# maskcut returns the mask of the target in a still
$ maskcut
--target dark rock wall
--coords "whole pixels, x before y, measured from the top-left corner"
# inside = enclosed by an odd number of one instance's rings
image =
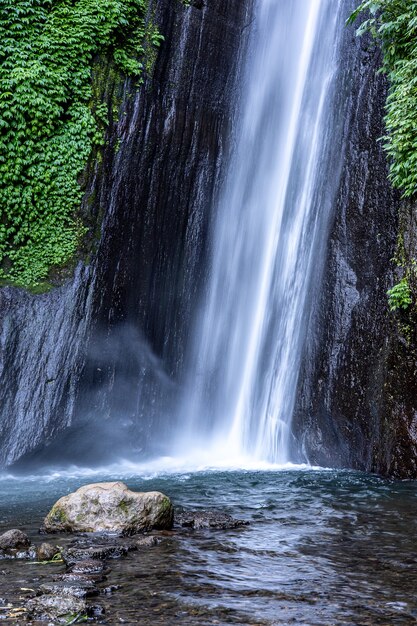
[[[315,303],[308,325],[308,336],[299,380],[298,397],[293,426],[294,435],[293,448],[296,458],[320,465],[352,468],[400,476],[416,476],[417,437],[416,405],[417,401],[416,362],[412,347],[414,339],[407,343],[398,331],[401,316],[389,312],[386,291],[395,283],[393,258],[396,252],[399,214],[407,210],[389,184],[387,161],[378,138],[384,135],[383,111],[386,94],[386,79],[376,72],[380,65],[380,52],[366,38],[356,39],[352,30],[347,30],[340,81],[344,95],[348,86],[349,110],[342,148],[345,152],[344,168],[331,231],[323,280],[316,292]],[[410,218],[403,227],[404,232],[410,232]]]
[[[179,0],[155,0],[151,8],[165,38],[156,61],[153,78],[138,91],[129,81],[123,86],[122,109],[112,125],[103,159],[88,183],[86,206],[93,217],[104,216],[100,243],[89,268],[79,267],[74,281],[46,295],[32,296],[11,288],[0,290],[1,365],[0,370],[0,465],[7,465],[34,450],[43,462],[78,456],[87,463],[101,455],[108,461],[110,452],[126,452],[133,440],[142,448],[161,411],[160,397],[168,402],[175,393],[175,380],[180,373],[190,315],[197,297],[204,265],[209,210],[220,184],[230,138],[234,110],[238,97],[238,80],[251,12],[251,0],[224,0],[196,1],[188,8]],[[38,449],[50,441],[52,445],[41,455]]]
[[[50,439],[71,421],[82,362],[82,339],[86,334],[90,319],[89,288],[91,281],[91,270],[79,266],[72,282],[47,294],[34,296],[16,289],[4,288],[0,290],[0,466],[10,464],[28,451]]]
[[[417,313],[415,304],[406,311],[400,311],[390,315],[389,339],[386,355],[386,375],[382,389],[381,415],[382,425],[380,439],[374,441],[374,456],[372,469],[377,472],[403,478],[417,478]],[[417,291],[417,278],[415,270],[415,262],[417,246],[417,228],[416,205],[412,202],[403,202],[400,208],[399,217],[398,240],[396,256],[402,263],[404,268],[411,268],[411,277],[409,281],[415,302]],[[398,267],[393,283],[399,282],[404,270]]]

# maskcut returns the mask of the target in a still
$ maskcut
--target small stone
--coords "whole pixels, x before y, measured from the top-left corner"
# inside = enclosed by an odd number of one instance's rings
[[[12,549],[17,550],[26,548],[30,546],[30,541],[27,535],[18,529],[12,529],[0,535],[0,550],[6,551]]]
[[[45,542],[40,545],[37,549],[37,557],[39,561],[51,561],[59,551],[57,547]]]
[[[73,572],[69,571],[61,574],[56,575],[53,579],[57,581],[72,582],[81,584],[86,583],[90,583],[96,584],[101,582],[105,580],[106,578],[103,573],[91,573]]]
[[[121,587],[121,585],[109,585],[109,586],[102,589],[101,593],[104,595],[110,595],[115,591],[119,590]]]
[[[36,560],[37,556],[37,551],[36,547],[32,545],[26,550],[10,551],[10,555],[14,558],[16,559],[29,560]]]
[[[151,547],[157,545],[163,541],[164,540],[155,536],[146,536],[138,539],[135,541],[137,547]]]
[[[75,574],[101,574],[104,570],[104,564],[102,561],[90,559],[80,561],[76,562],[70,569],[70,573]]]
[[[39,586],[39,591],[41,594],[65,596],[76,597],[76,598],[85,599],[86,597],[98,594],[98,591],[95,586],[91,581],[68,581],[66,582],[61,582],[45,583]]]
[[[89,605],[87,608],[89,617],[97,618],[101,617],[105,614],[105,610],[103,606],[99,605]]]

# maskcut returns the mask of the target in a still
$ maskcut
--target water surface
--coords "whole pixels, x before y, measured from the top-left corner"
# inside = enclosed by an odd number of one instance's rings
[[[169,535],[160,545],[131,554],[124,560],[111,562],[108,584],[120,584],[123,588],[103,600],[108,614],[103,623],[204,625],[221,624],[307,625],[352,624],[413,624],[417,622],[417,598],[414,590],[417,577],[417,483],[387,481],[361,473],[300,469],[278,471],[206,471],[174,474],[120,475],[51,476],[18,478],[4,477],[0,482],[0,529],[20,526],[40,541],[36,533],[45,513],[57,498],[92,480],[123,479],[130,487],[141,490],[161,490],[170,496],[177,507],[222,510],[250,522],[250,526],[228,531],[195,531]],[[16,564],[2,561],[0,569],[13,574],[0,576],[1,596],[7,595],[8,585],[17,572],[21,573],[21,586],[25,584],[24,575],[51,576],[51,572],[22,563]]]

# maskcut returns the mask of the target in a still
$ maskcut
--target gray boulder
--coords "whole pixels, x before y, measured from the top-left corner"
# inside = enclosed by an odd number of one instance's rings
[[[98,483],[87,485],[57,501],[48,514],[44,521],[44,531],[49,532],[107,532],[128,535],[155,529],[171,529],[173,524],[173,509],[170,499],[160,492],[136,492],[129,490],[127,486],[119,481],[111,483]]]
[[[30,541],[27,535],[21,531],[17,529],[12,529],[0,535],[0,550],[20,550],[29,547]]]

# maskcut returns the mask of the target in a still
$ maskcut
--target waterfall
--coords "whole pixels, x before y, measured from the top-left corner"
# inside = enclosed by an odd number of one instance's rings
[[[329,145],[332,141],[331,108],[335,85],[338,45],[343,25],[341,2],[330,0],[259,0],[255,13],[255,31],[250,49],[235,152],[216,212],[211,234],[211,262],[205,293],[197,314],[183,396],[179,406],[180,438],[183,446],[209,447],[228,458],[245,456],[276,463],[288,463],[291,425],[312,283],[318,276],[325,253],[325,238],[341,163],[329,164]]]

